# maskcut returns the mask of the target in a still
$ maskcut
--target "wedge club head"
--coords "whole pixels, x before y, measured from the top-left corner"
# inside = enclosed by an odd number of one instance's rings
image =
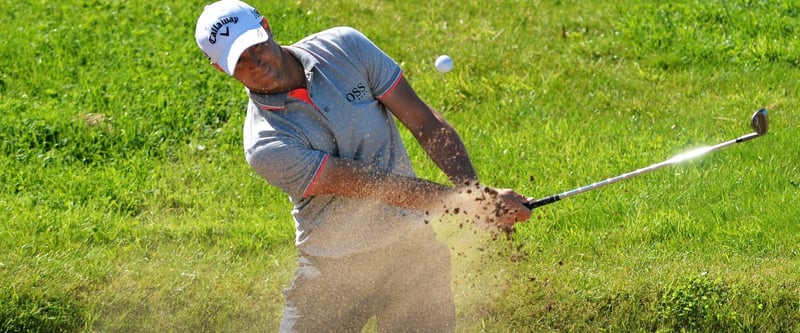
[[[751,119],[751,125],[753,129],[759,136],[767,133],[768,129],[768,112],[766,108],[762,108],[754,113]]]

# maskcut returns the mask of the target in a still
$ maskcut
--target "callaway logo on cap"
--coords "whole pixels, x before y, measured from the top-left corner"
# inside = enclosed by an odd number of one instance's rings
[[[262,26],[262,15],[253,7],[243,2],[235,0],[222,0],[206,6],[197,21],[195,37],[198,45],[210,60],[221,68],[225,73],[232,75],[241,53],[252,45],[268,41],[270,36]]]

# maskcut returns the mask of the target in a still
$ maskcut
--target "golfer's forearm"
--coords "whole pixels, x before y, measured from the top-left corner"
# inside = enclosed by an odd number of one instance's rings
[[[426,151],[431,158],[448,177],[449,180],[456,186],[464,186],[478,181],[477,175],[466,150],[459,138],[456,142],[451,136],[449,143]],[[459,137],[455,136],[456,140]]]
[[[473,183],[477,181],[477,175],[469,157],[463,142],[455,130],[446,122],[441,118],[437,128],[430,128],[418,138],[423,148],[430,157],[448,177],[453,184],[457,186],[463,186],[467,183]]]
[[[452,193],[453,189],[447,186],[421,179],[396,175],[380,170],[362,162],[351,160],[331,157],[314,184],[308,191],[308,195],[331,195],[379,201],[390,205],[414,209],[422,211],[430,209],[441,202]]]
[[[425,180],[394,175],[385,175],[373,181],[364,181],[362,188],[366,193],[362,196],[358,197],[369,198],[380,201],[393,206],[404,207],[421,211],[429,211],[442,204],[446,198],[450,196],[453,192],[452,188]]]

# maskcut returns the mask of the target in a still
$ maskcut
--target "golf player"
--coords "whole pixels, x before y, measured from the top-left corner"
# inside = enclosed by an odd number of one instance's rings
[[[313,34],[288,47],[275,42],[267,20],[253,7],[237,0],[224,0],[206,6],[196,24],[196,41],[213,66],[242,83],[249,98],[243,129],[245,156],[250,166],[270,184],[286,192],[292,204],[299,263],[290,287],[284,290],[285,303],[280,332],[360,332],[367,321],[375,316],[380,331],[453,332],[455,312],[450,282],[450,256],[447,246],[436,238],[428,219],[443,207],[458,207],[450,198],[466,188],[480,188],[492,210],[492,221],[503,229],[530,218],[531,211],[522,204],[530,200],[509,189],[495,189],[480,185],[463,143],[452,126],[413,91],[398,64],[356,29],[340,27]],[[405,125],[433,162],[446,174],[453,186],[439,184],[416,177],[396,123]]]

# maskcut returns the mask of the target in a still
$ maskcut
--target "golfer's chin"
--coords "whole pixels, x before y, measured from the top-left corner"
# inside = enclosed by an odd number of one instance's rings
[[[277,80],[273,79],[268,79],[267,77],[263,77],[263,79],[255,80],[244,84],[252,92],[262,94],[271,94],[283,92],[277,83],[276,85]]]
[[[250,92],[261,94],[268,94],[274,91],[274,89],[271,89],[262,84],[256,84],[250,83],[250,84],[242,82],[247,87]]]

